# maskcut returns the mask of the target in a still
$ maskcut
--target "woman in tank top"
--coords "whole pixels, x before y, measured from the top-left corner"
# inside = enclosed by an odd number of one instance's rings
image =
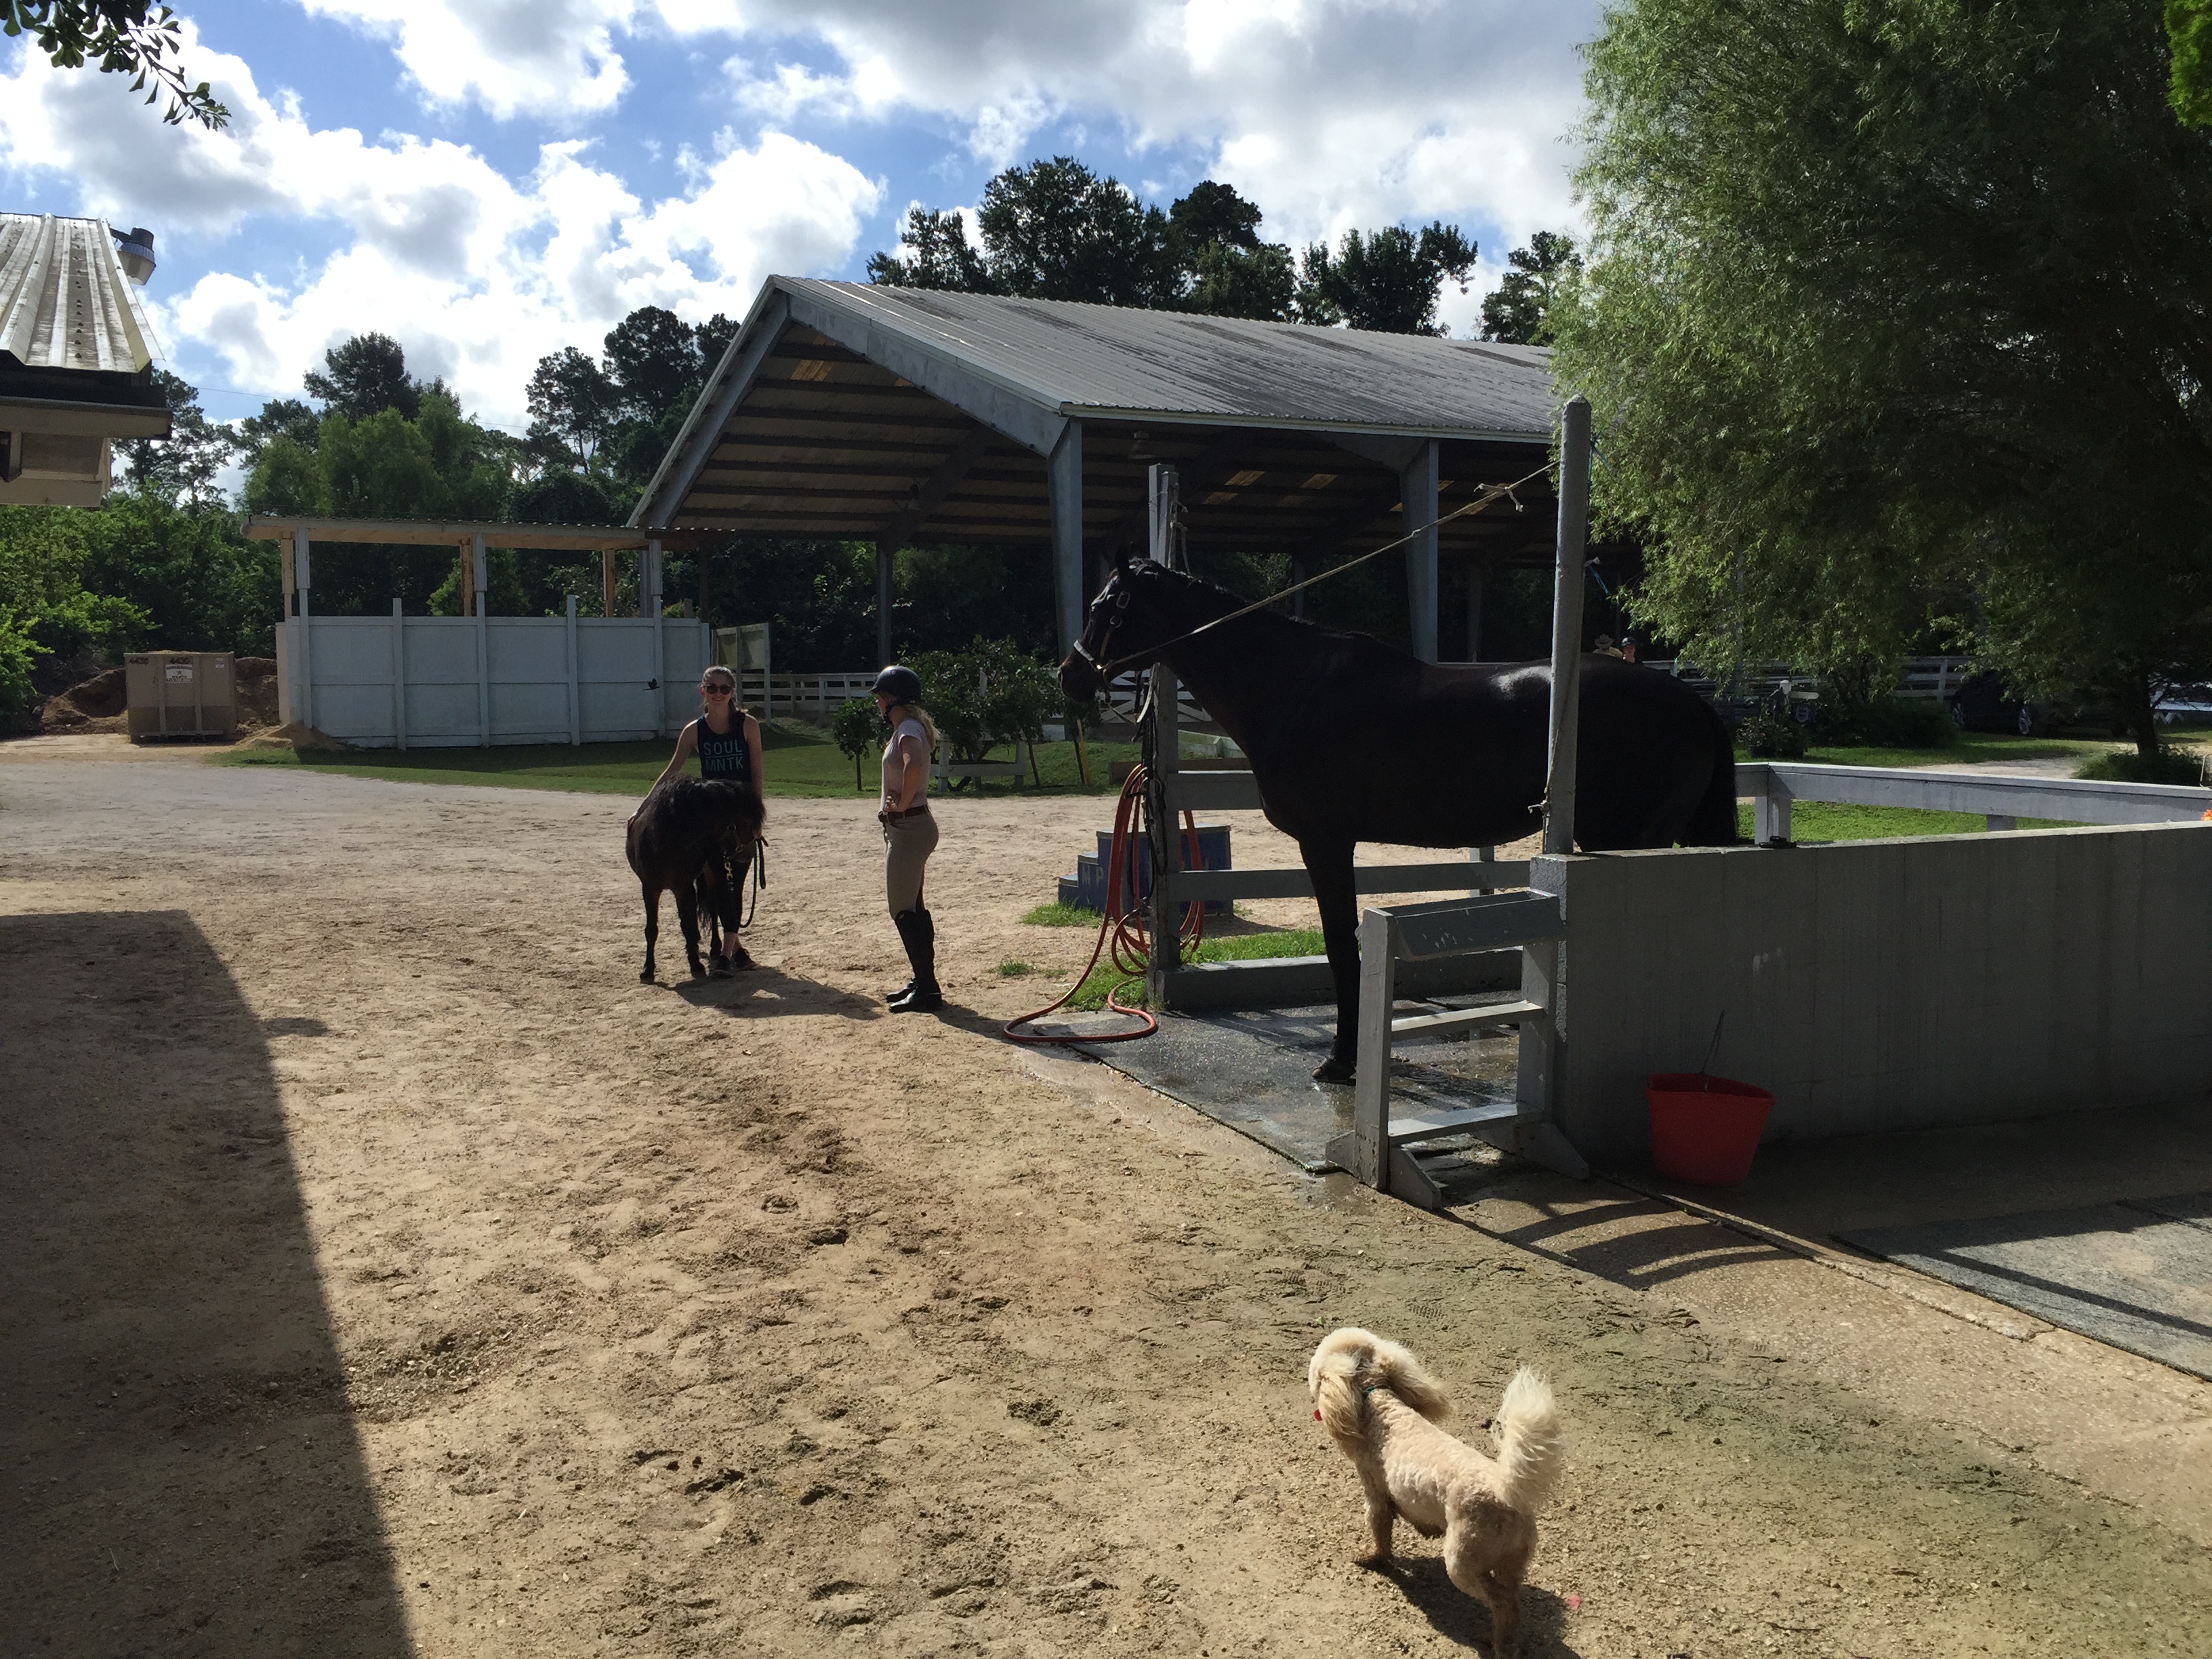
[[[886,847],[885,873],[887,902],[913,972],[908,984],[889,997],[888,1006],[893,1012],[936,1012],[944,1003],[934,970],[934,925],[922,899],[927,860],[938,844],[939,831],[927,804],[928,772],[937,735],[926,711],[920,707],[921,681],[912,669],[894,664],[882,670],[872,686],[876,705],[891,731],[882,761],[882,788],[878,813]]]
[[[680,775],[687,760],[697,755],[703,779],[733,779],[745,785],[758,800],[762,793],[762,750],[758,722],[735,702],[737,684],[732,670],[714,665],[703,672],[698,688],[702,707],[702,717],[688,724],[678,736],[673,757],[647,793]],[[734,933],[725,933],[722,953],[714,965],[717,971],[726,972],[752,966],[750,958]]]

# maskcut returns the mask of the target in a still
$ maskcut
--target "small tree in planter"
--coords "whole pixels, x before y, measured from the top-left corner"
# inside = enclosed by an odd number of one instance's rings
[[[830,731],[839,750],[854,761],[856,793],[866,790],[861,770],[861,758],[876,746],[884,725],[871,698],[849,698],[840,704],[832,716]]]

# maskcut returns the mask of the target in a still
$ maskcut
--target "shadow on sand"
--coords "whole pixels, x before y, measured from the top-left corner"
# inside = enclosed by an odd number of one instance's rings
[[[0,916],[0,1130],[7,1139],[0,1169],[0,1462],[12,1479],[0,1519],[0,1648],[22,1655],[325,1655],[397,1659],[410,1654],[387,1547],[352,1421],[267,1044],[317,1040],[319,1021],[257,1019],[207,941],[179,912]]]

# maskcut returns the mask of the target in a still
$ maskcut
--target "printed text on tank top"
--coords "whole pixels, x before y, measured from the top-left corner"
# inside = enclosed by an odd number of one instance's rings
[[[716,734],[703,716],[693,723],[696,748],[702,778],[727,778],[747,783],[751,782],[750,750],[745,738],[744,716],[732,712],[728,732]]]

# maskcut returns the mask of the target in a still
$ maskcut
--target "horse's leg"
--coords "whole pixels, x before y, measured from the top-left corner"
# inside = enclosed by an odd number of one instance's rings
[[[1313,1075],[1320,1081],[1347,1084],[1354,1079],[1357,1061],[1360,968],[1358,949],[1356,896],[1353,884],[1353,843],[1301,840],[1300,853],[1310,878],[1321,917],[1326,951],[1336,991],[1338,1024],[1330,1057]]]
[[[708,972],[700,956],[700,933],[697,892],[697,877],[679,884],[675,890],[679,921],[684,941],[688,964],[693,978],[705,978]]]
[[[639,977],[641,983],[653,983],[655,975],[655,951],[659,929],[659,904],[661,889],[649,881],[643,881],[641,886],[645,914],[646,958]]]

